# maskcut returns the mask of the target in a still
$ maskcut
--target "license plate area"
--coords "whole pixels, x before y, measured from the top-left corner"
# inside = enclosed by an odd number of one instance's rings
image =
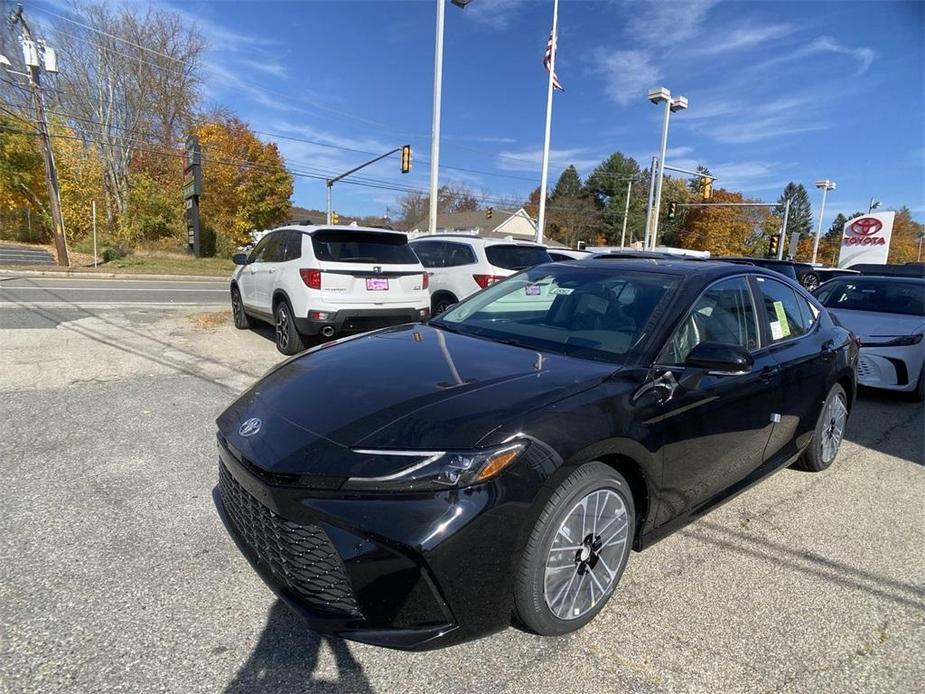
[[[368,277],[366,280],[366,287],[368,291],[389,291],[389,282],[388,278]]]

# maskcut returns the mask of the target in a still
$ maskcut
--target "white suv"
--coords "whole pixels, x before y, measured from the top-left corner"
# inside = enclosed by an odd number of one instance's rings
[[[239,253],[233,257],[237,267],[231,278],[231,297],[235,327],[242,329],[250,328],[254,318],[275,324],[277,349],[284,354],[295,354],[304,348],[304,337],[319,334],[328,337],[341,332],[361,332],[400,323],[424,320],[429,317],[428,277],[403,233],[361,227],[292,226],[267,232],[249,254]]]
[[[437,315],[453,304],[474,293],[523,269],[552,261],[545,247],[534,242],[487,238],[472,235],[452,234],[421,235],[410,243],[430,277],[431,313]]]

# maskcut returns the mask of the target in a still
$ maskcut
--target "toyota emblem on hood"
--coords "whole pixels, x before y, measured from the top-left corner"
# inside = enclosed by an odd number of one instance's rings
[[[249,437],[259,432],[262,424],[262,420],[258,418],[251,418],[242,423],[239,429],[239,434],[244,437]]]

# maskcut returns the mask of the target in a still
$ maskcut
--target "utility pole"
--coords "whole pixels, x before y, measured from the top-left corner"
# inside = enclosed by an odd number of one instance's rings
[[[650,168],[650,182],[647,209],[645,231],[643,245],[643,249],[648,250],[650,243],[650,235],[652,218],[653,204],[655,193],[655,173],[658,162],[658,158],[653,156]]]
[[[39,59],[39,46],[35,40],[23,15],[23,5],[19,4],[9,17],[9,24],[12,28],[18,23],[21,27],[21,40],[25,62],[29,69],[29,87],[33,98],[38,133],[42,146],[46,184],[54,230],[54,235],[58,265],[68,267],[69,263],[56,169],[49,137],[47,121],[43,103],[41,85],[41,69]],[[50,66],[46,59],[46,69]]]
[[[631,178],[628,182],[624,215],[622,226],[621,239],[621,250],[625,248],[626,233],[629,207],[633,180]]]

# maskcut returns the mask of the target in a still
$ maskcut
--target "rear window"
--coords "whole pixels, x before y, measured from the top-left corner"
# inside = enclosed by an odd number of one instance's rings
[[[397,234],[385,234],[372,232],[322,231],[312,235],[312,243],[316,258],[321,261],[349,263],[418,264],[418,258],[408,244],[405,236]]]
[[[510,270],[520,270],[532,267],[539,264],[551,262],[551,259],[545,248],[540,247],[509,245],[492,245],[486,247],[486,255],[490,265]]]

